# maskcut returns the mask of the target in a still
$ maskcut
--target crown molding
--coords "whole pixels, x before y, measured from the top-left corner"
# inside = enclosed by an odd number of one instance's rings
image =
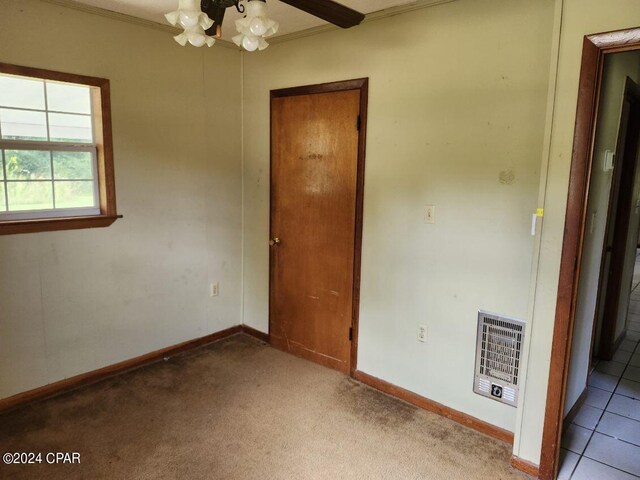
[[[396,6],[367,14],[364,22],[372,21],[381,19],[430,7],[442,4],[450,3],[457,0],[418,0],[411,3]]]
[[[171,26],[144,19],[81,3],[75,0],[40,0],[40,1],[112,19],[167,32],[176,35],[180,30]],[[411,3],[397,6],[366,14],[363,23],[379,20],[414,11],[451,2],[457,0],[418,0]],[[269,43],[273,45],[327,32],[341,29],[333,24],[327,24],[279,36],[269,39]],[[215,45],[236,50],[242,50],[230,41],[217,39]]]

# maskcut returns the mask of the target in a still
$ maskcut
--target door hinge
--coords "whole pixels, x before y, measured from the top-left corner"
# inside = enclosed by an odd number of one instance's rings
[[[357,120],[357,130],[360,131],[361,129],[361,115],[358,115]]]
[[[353,327],[350,327],[349,330],[349,341],[352,341],[353,339]]]

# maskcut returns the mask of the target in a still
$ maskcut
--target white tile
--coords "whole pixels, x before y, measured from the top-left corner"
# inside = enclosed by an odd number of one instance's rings
[[[616,377],[596,371],[590,375],[589,380],[589,385],[598,388],[611,392],[614,391],[618,381]]]
[[[571,479],[574,480],[638,480],[634,476],[620,471],[606,465],[604,465],[588,458],[582,457]]]
[[[607,412],[606,411],[597,427],[597,432],[599,432],[633,444],[640,447],[640,422],[626,417],[624,417]]]
[[[561,446],[566,449],[578,454],[582,454],[593,432],[593,431],[574,424],[572,424],[563,432]]]
[[[591,439],[584,454],[587,457],[593,459],[634,475],[640,475],[640,447],[609,437],[596,432]]]
[[[573,423],[579,426],[583,427],[587,429],[594,430],[597,423],[599,419],[603,412],[603,410],[587,405],[583,405],[578,412],[574,418]]]
[[[557,479],[560,480],[569,480],[577,463],[580,458],[579,454],[563,449],[560,450],[559,469]]]
[[[622,350],[626,352],[632,352],[635,350],[637,342],[636,342],[625,337],[625,339],[621,342],[619,348],[618,346],[618,350]]]
[[[640,341],[640,332],[633,332],[627,331],[626,338],[628,340],[630,340],[636,342]]]
[[[623,348],[622,343],[621,346],[612,357],[612,360],[618,362],[625,364],[628,363],[628,362],[632,355],[633,350],[629,351],[621,349]]]
[[[629,331],[640,332],[640,321],[634,321],[629,321],[627,326],[627,330]]]
[[[612,394],[612,393],[604,390],[592,387],[587,387],[587,393],[584,404],[601,409],[605,408]]]
[[[611,400],[606,410],[627,417],[640,421],[640,400],[635,400],[630,398],[615,394]]]
[[[623,378],[631,380],[638,382],[640,382],[640,367],[631,366],[627,366],[627,367],[623,375]]]
[[[617,377],[620,377],[625,368],[626,363],[621,363],[617,361],[601,361],[596,368],[596,372],[597,371]]]
[[[634,301],[632,298],[632,301],[630,303],[628,313],[631,313],[640,314],[640,302],[638,301]]]
[[[618,350],[619,351],[633,352],[636,347],[637,342],[634,341],[627,338],[620,343]]]
[[[629,362],[630,365],[633,366],[640,367],[640,353],[635,353],[631,358]]]
[[[615,393],[617,394],[636,399],[640,399],[640,383],[630,380],[622,378],[617,388]]]

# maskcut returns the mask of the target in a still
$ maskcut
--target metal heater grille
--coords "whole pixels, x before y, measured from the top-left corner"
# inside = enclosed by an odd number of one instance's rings
[[[525,326],[525,322],[485,312],[479,311],[478,319],[475,380],[474,385],[474,392],[516,407],[517,401],[521,354]]]

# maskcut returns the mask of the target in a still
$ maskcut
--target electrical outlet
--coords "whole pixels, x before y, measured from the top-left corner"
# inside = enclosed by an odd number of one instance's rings
[[[418,341],[423,342],[427,341],[426,340],[427,332],[427,327],[424,325],[420,325],[418,326],[417,337]]]
[[[435,206],[433,205],[429,205],[425,207],[424,222],[427,224],[435,224]]]
[[[210,288],[210,295],[211,297],[215,297],[219,296],[219,282],[214,282],[216,283],[211,283]]]

